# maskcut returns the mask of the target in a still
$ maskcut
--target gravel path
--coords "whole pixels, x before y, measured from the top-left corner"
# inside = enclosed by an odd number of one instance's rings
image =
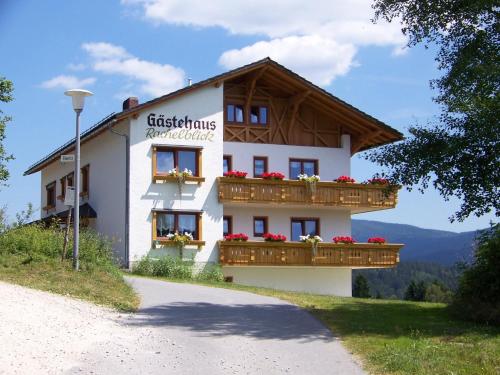
[[[168,283],[163,281],[128,277],[127,279],[141,295],[142,303],[138,314],[120,314],[108,309],[68,298],[0,282],[0,374],[258,374],[364,374],[349,354],[324,326],[306,312],[295,306],[274,298],[260,296],[249,293],[185,284]]]

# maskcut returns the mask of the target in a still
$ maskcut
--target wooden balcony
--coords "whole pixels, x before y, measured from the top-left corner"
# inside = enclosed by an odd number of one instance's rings
[[[379,244],[357,243],[348,245],[328,243],[319,243],[315,257],[313,256],[312,245],[300,242],[286,242],[282,243],[276,242],[252,241],[243,242],[229,241],[219,241],[220,263],[224,266],[304,266],[327,267],[372,268],[388,268],[396,266],[399,262],[399,252],[403,244]]]
[[[355,213],[394,208],[397,202],[397,193],[399,187],[391,186],[351,183],[317,182],[314,190],[304,182],[296,180],[269,180],[257,178],[247,178],[243,179],[223,177],[218,177],[218,194],[220,202],[238,204],[243,203],[301,205],[320,207],[344,207],[349,208]]]

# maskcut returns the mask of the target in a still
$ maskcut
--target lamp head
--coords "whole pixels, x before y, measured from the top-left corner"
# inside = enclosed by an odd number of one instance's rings
[[[65,95],[70,96],[72,97],[72,101],[73,109],[76,111],[82,111],[84,107],[84,101],[85,97],[94,95],[93,94],[93,93],[89,91],[81,89],[72,89],[67,91],[66,90]]]

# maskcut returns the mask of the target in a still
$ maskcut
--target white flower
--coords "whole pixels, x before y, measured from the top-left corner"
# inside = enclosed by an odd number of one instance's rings
[[[319,242],[322,242],[323,241],[321,237],[317,235],[315,235],[314,238],[316,240]]]

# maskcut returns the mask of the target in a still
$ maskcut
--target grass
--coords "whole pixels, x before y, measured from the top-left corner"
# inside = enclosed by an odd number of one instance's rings
[[[115,308],[124,311],[134,311],[138,306],[139,300],[130,286],[126,284],[112,256],[111,242],[91,229],[80,229],[80,272],[74,272],[71,267],[71,260],[60,261],[64,238],[64,232],[54,225],[47,228],[41,225],[22,225],[10,227],[0,233],[0,280],[28,287],[66,295]],[[71,255],[71,242],[68,250]],[[73,238],[71,232],[69,238]]]
[[[53,259],[46,259],[25,264],[25,257],[12,255],[0,257],[0,281],[12,283],[27,287],[69,296],[124,311],[135,311],[139,304],[139,299],[130,286],[124,282],[123,277],[120,273],[98,268],[76,272],[72,270],[70,260],[63,262]]]
[[[219,282],[198,282],[194,283],[202,285],[246,291],[287,300],[306,309],[318,318],[343,340],[344,345],[362,361],[366,370],[375,374],[491,374],[500,375],[500,328],[484,326],[458,320],[452,317],[445,304],[400,301],[333,297],[291,292],[286,292]],[[165,279],[169,281],[193,283],[193,281]]]

